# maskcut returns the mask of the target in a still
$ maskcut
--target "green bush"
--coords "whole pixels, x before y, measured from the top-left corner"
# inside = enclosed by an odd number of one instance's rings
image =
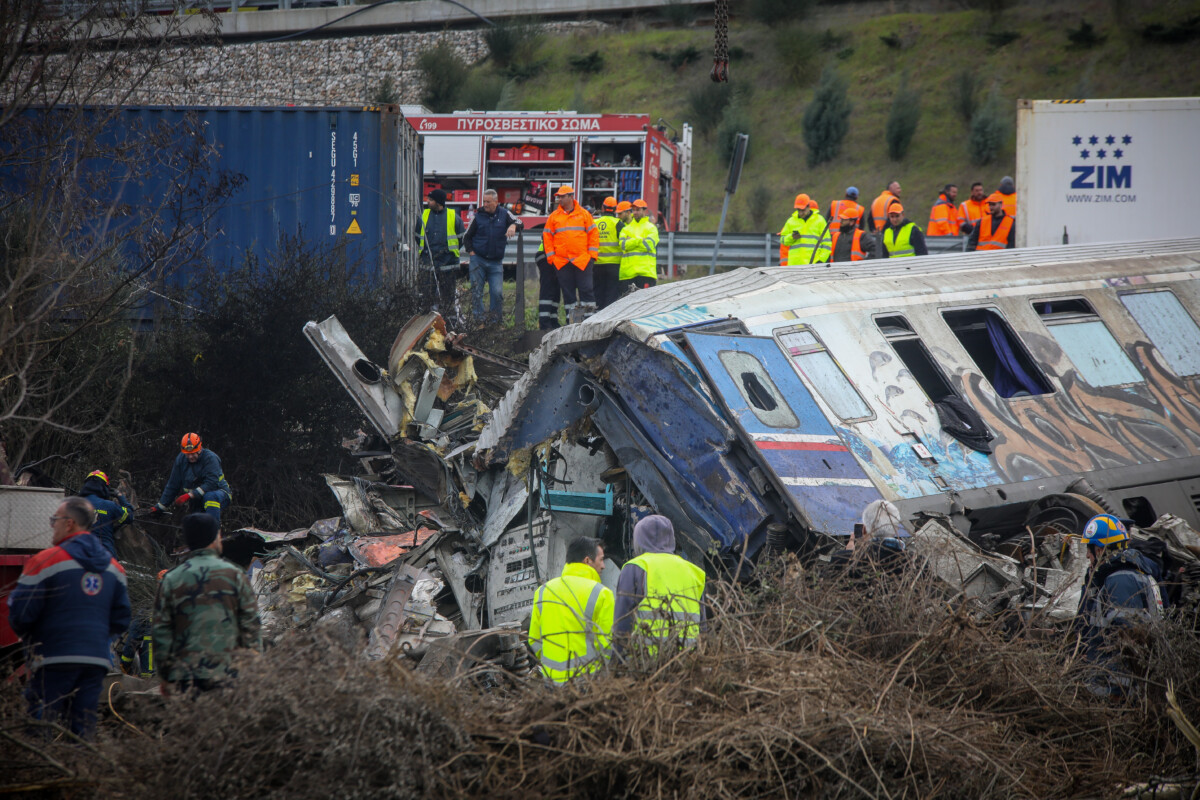
[[[742,107],[738,97],[734,97],[726,108],[716,133],[716,146],[719,157],[727,164],[732,157],[737,133],[752,134],[752,123],[748,114]],[[744,163],[749,163],[752,150],[752,142],[747,142],[747,146]]]
[[[751,228],[760,230],[770,225],[769,220],[772,214],[773,194],[764,182],[756,182],[747,195],[747,205],[749,216],[752,221]]]
[[[782,22],[797,21],[805,19],[815,4],[815,0],[749,0],[747,10],[752,18],[762,23],[770,26],[777,25]]]
[[[999,49],[1004,47],[1020,38],[1021,34],[1015,31],[993,31],[985,34],[985,39],[993,49]]]
[[[417,64],[424,80],[424,89],[422,93],[422,103],[435,113],[453,112],[458,94],[465,84],[469,76],[469,67],[448,42],[442,41],[419,56]]]
[[[605,66],[605,60],[603,54],[598,50],[594,50],[589,53],[585,54],[568,55],[568,66],[575,72],[587,74],[594,74],[602,72]]]
[[[505,88],[509,83],[503,76],[489,73],[477,74],[472,75],[460,88],[456,96],[454,105],[460,109],[469,109],[479,111],[492,111],[500,108]]]
[[[997,93],[993,92],[986,102],[979,108],[972,121],[968,137],[968,154],[972,163],[980,166],[988,164],[995,160],[1008,139],[1011,128],[1009,117],[1002,100]]]
[[[808,107],[805,111],[803,119],[804,138],[808,148],[807,161],[809,168],[833,160],[838,156],[843,141],[848,132],[852,106],[848,98],[846,81],[832,68],[828,67],[822,73],[820,82]]]
[[[885,134],[889,156],[894,161],[902,160],[906,154],[918,127],[921,114],[921,96],[919,91],[910,88],[907,76],[904,76],[894,98],[886,125]]]
[[[706,79],[688,92],[688,103],[689,117],[699,135],[707,135],[718,127],[732,98],[732,83],[715,83]]]
[[[488,47],[493,63],[500,68],[507,69],[518,64],[531,61],[544,36],[542,28],[535,21],[521,18],[511,18],[485,30],[483,37]]]
[[[774,29],[773,40],[779,71],[797,86],[809,85],[814,79],[814,69],[820,49],[820,37],[799,24]]]
[[[387,105],[398,104],[401,98],[398,87],[392,76],[388,75],[383,78],[371,91],[368,97],[368,103],[374,105]]]
[[[1082,20],[1079,29],[1068,29],[1067,36],[1071,49],[1090,49],[1104,43],[1107,37],[1098,34],[1092,24],[1086,20]]]
[[[675,70],[699,60],[703,55],[699,49],[692,45],[672,50],[651,50],[649,54],[654,59],[668,64]]]
[[[978,106],[978,96],[980,85],[980,79],[978,73],[975,69],[964,69],[956,74],[951,85],[951,102],[955,112],[965,124],[970,124]]]
[[[690,26],[696,19],[696,7],[681,0],[667,0],[667,2],[658,9],[658,15],[669,24],[676,27]]]

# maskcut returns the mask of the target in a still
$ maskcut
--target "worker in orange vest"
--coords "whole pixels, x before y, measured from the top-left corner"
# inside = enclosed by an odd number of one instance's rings
[[[831,201],[828,218],[833,223],[841,220],[842,211],[846,208],[852,207],[859,209],[858,219],[861,225],[863,208],[858,202],[859,194],[857,187],[851,186],[846,189],[844,199]]]
[[[1004,210],[1006,214],[1015,219],[1017,212],[1017,195],[1013,178],[1009,176],[1004,176],[999,184],[998,191],[1003,198]]]
[[[970,234],[982,217],[986,215],[988,211],[983,184],[979,182],[975,182],[971,184],[969,197],[960,205],[959,216],[961,232]]]
[[[599,231],[591,214],[575,201],[573,186],[562,185],[556,193],[557,208],[550,216],[543,230],[543,245],[547,260],[556,270],[558,287],[561,291],[569,322],[581,321],[596,311],[592,263],[599,255]]]
[[[831,246],[831,262],[859,261],[874,258],[876,246],[875,236],[860,229],[860,222],[863,209],[860,205],[843,207],[839,221],[839,228],[833,232]]]
[[[887,210],[892,203],[900,202],[901,186],[897,181],[891,181],[883,192],[873,201],[869,210],[865,226],[867,230],[879,233],[888,221]]]
[[[984,251],[1004,249],[1011,249],[1015,247],[1015,219],[1004,211],[1004,195],[998,191],[988,197],[989,214],[985,215],[976,226],[968,241],[968,251]]]
[[[957,208],[955,204],[958,193],[957,185],[947,184],[939,195],[931,209],[928,227],[926,232],[926,236],[958,236],[960,229],[960,222]]]

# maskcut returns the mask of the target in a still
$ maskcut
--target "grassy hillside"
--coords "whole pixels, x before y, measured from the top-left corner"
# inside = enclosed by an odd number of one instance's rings
[[[731,22],[730,43],[738,55],[731,68],[733,85],[750,120],[751,156],[731,209],[733,230],[778,229],[798,191],[808,192],[824,205],[856,184],[869,202],[891,178],[901,181],[913,219],[923,222],[941,185],[956,182],[964,195],[970,182],[981,179],[990,192],[1004,175],[1015,174],[1015,102],[1019,98],[1179,96],[1200,94],[1200,39],[1174,44],[1148,43],[1139,31],[1152,22],[1176,23],[1200,15],[1200,1],[1184,0],[1140,4],[1135,0],[1112,0],[1108,3],[1022,3],[1004,11],[997,20],[980,10],[899,14],[862,19],[846,4],[770,28],[744,17]],[[624,29],[543,41],[536,56],[547,64],[539,76],[518,85],[514,107],[524,109],[570,109],[595,112],[638,112],[663,117],[676,126],[690,119],[689,93],[708,81],[713,33],[710,27],[667,28],[652,18],[629,23]],[[832,63],[846,79],[855,111],[839,160],[808,169],[801,121],[821,69]],[[1008,143],[989,166],[977,167],[967,158],[967,125],[952,111],[953,85],[959,72],[972,69],[982,80],[981,98],[996,91],[1013,124]],[[691,225],[694,230],[715,230],[727,163],[717,155],[711,135],[696,138]],[[889,161],[884,132],[893,97],[904,75],[922,95],[920,125],[905,160]],[[826,36],[825,47],[788,56],[779,43],[799,28]],[[1067,33],[1087,19],[1104,42],[1086,49],[1069,46]],[[592,75],[571,70],[569,56],[600,51],[606,66]],[[684,52],[690,45],[700,51],[699,59],[675,69],[660,56]],[[752,219],[756,189],[758,208],[768,207],[767,219]],[[998,33],[1017,38],[998,47]],[[899,47],[889,47],[880,37],[899,39]],[[792,64],[806,61],[807,65],[792,76]]]

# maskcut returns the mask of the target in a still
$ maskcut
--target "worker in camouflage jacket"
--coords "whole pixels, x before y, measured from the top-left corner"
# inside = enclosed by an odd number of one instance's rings
[[[239,648],[261,651],[261,626],[255,597],[243,570],[220,556],[222,546],[218,523],[210,514],[196,513],[183,518],[183,536],[190,551],[185,561],[164,575],[156,599],[153,630],[153,642],[157,672],[167,693],[172,685],[178,691],[208,691],[237,676],[232,664],[233,652]]]

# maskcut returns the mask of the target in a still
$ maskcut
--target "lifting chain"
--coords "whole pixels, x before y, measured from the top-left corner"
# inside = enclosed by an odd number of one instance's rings
[[[713,82],[720,83],[728,82],[729,76],[728,33],[729,0],[714,0],[714,23],[715,31],[714,62],[710,76]]]

